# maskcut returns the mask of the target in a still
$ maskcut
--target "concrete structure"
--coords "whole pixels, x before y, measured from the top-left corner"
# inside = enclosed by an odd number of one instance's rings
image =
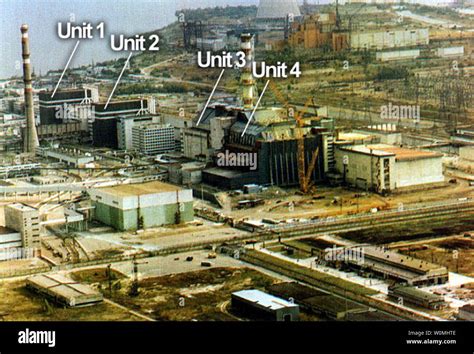
[[[449,277],[447,268],[389,250],[383,247],[371,246],[357,248],[354,252],[358,251],[361,257],[346,257],[347,252],[347,248],[337,248],[328,250],[327,259],[332,259],[331,263],[336,266],[341,266],[341,264],[354,269],[362,269],[365,271],[369,271],[382,276],[385,278],[389,278],[415,286],[424,285],[443,284],[448,281]]]
[[[350,38],[350,47],[355,50],[369,50],[374,49],[378,50],[390,48],[395,48],[428,45],[429,43],[429,29],[396,29],[394,30],[390,30],[378,32],[353,32]]]
[[[149,116],[124,116],[118,117],[117,126],[117,130],[118,148],[121,150],[129,150],[133,149],[133,134],[132,129],[136,126],[145,123],[150,123],[154,121],[153,117]]]
[[[293,303],[258,290],[242,290],[231,294],[232,307],[234,310],[250,317],[275,321],[297,321],[299,318],[299,306]]]
[[[106,109],[103,103],[97,104],[93,104],[93,109],[94,115],[89,124],[89,130],[91,134],[93,145],[97,147],[107,147],[115,149],[118,149],[119,145],[118,132],[117,127],[119,118],[126,117],[148,116],[153,114],[155,108],[153,99],[147,100],[139,100],[117,101],[110,102]]]
[[[79,122],[82,130],[86,131],[88,128],[88,122],[92,117],[92,108],[91,104],[98,102],[99,96],[97,88],[86,88],[82,89],[66,89],[56,91],[54,97],[51,91],[44,91],[39,93],[40,125],[49,125],[62,124],[70,122]]]
[[[22,238],[21,233],[5,227],[0,226],[0,261],[8,260],[17,257],[12,257],[12,251],[16,251],[22,247]]]
[[[6,227],[12,229],[21,233],[22,245],[23,248],[28,249],[39,250],[41,246],[40,243],[40,226],[39,213],[38,209],[23,204],[18,203],[5,206],[5,223]]]
[[[474,321],[474,304],[469,304],[467,305],[462,306],[464,307],[459,308],[459,311],[457,317],[459,320]]]
[[[171,125],[151,124],[142,124],[140,125],[136,125],[132,127],[132,145],[134,150],[146,155],[151,155],[174,151],[176,146],[175,141],[175,129]]]
[[[94,156],[89,155],[91,154],[84,153],[79,150],[73,149],[59,148],[57,149],[49,149],[43,151],[43,156],[57,160],[57,161],[66,163],[68,166],[78,168],[84,168],[88,164],[94,162],[95,160]]]
[[[103,301],[103,296],[99,291],[95,290],[88,286],[79,283],[71,279],[59,274],[43,274],[28,278],[26,282],[27,287],[36,292],[46,296],[57,303],[71,307],[82,307],[96,304]]]
[[[436,52],[439,57],[451,58],[452,57],[462,57],[464,54],[464,49],[463,45],[458,47],[454,47],[438,48]]]
[[[148,183],[123,185],[112,187],[91,189],[89,193],[92,203],[95,208],[95,219],[103,223],[111,226],[119,230],[134,230],[172,224],[178,224],[193,221],[193,203],[192,190],[184,189],[157,181]]]
[[[377,52],[376,55],[376,59],[384,62],[387,61],[408,60],[417,59],[420,55],[420,50],[416,49],[411,50],[390,51],[386,52]]]
[[[438,310],[447,306],[443,296],[423,291],[414,287],[402,285],[397,285],[389,287],[388,292],[389,297],[393,299],[397,302],[403,302],[403,304],[411,304],[422,307],[431,309]]]
[[[26,127],[24,130],[24,152],[34,154],[36,149],[39,145],[39,143],[36,128],[33,99],[33,90],[31,72],[30,51],[29,46],[28,25],[25,24],[21,26],[22,40],[23,73],[24,89],[25,105]]]
[[[257,19],[283,19],[290,14],[295,17],[302,16],[298,5],[297,0],[260,0],[260,1],[257,13]]]
[[[404,188],[444,182],[444,178],[442,164],[442,154],[432,152],[408,149],[385,144],[363,145],[356,145],[338,144],[335,153],[337,171],[342,174],[345,182],[356,187],[363,189],[376,191],[380,193]],[[412,171],[417,171],[416,175]]]

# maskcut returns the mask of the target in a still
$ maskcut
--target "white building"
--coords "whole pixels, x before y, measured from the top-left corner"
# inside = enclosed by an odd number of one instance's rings
[[[429,30],[425,28],[423,29],[407,29],[367,32],[356,32],[351,35],[350,44],[351,48],[357,50],[366,50],[375,49],[379,50],[391,48],[408,47],[412,46],[429,45]]]
[[[396,146],[383,144],[365,145],[353,145],[339,144],[335,151],[336,165],[337,171],[342,175],[346,183],[362,189],[371,189],[378,192],[391,191],[399,189],[444,182],[444,178],[442,164],[442,154],[425,151],[402,148]]]
[[[174,151],[176,145],[174,128],[170,125],[153,124],[144,124],[132,127],[132,142],[133,148],[143,154],[150,155]]]

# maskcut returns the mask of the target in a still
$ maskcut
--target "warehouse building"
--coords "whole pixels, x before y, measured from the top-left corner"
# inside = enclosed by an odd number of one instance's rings
[[[405,188],[422,187],[429,184],[444,183],[444,179],[442,163],[442,154],[434,152],[410,149],[384,144],[362,145],[352,145],[345,142],[339,142],[335,150],[336,166],[338,173],[342,174],[345,183],[366,190],[373,190],[380,193],[393,191]],[[417,171],[416,175],[412,171]]]
[[[298,321],[299,317],[299,306],[293,303],[258,290],[244,290],[232,293],[231,298],[232,309],[241,314],[253,318],[257,318],[262,320],[279,321]]]
[[[383,247],[369,246],[362,249],[363,260],[361,261],[359,257],[346,257],[344,252],[348,251],[344,248],[330,249],[326,259],[335,260],[329,262],[336,267],[344,265],[354,269],[368,271],[381,276],[416,286],[423,285],[443,284],[448,281],[449,277],[447,268],[408,256],[406,256],[400,253],[388,250]]]
[[[383,31],[376,31],[372,32],[368,31],[364,32],[355,32],[350,35],[350,47],[354,50],[379,50],[392,48],[409,47],[415,47],[429,44],[429,30],[425,28],[423,29],[398,29]]]
[[[96,304],[103,301],[103,296],[99,291],[95,290],[88,286],[79,283],[71,279],[59,274],[43,274],[28,278],[26,284],[27,288],[45,296],[59,304],[71,307],[82,307]]]
[[[404,304],[411,304],[425,308],[437,310],[443,308],[447,306],[443,296],[434,294],[418,289],[414,287],[401,285],[397,285],[388,287],[388,294],[390,298],[397,302],[401,302]]]
[[[112,187],[91,189],[89,192],[93,205],[95,208],[95,219],[118,230],[124,231],[150,228],[165,225],[185,223],[192,221],[194,217],[193,210],[193,201],[192,190],[188,189],[184,189],[165,183],[155,181],[150,183],[121,185]]]
[[[141,153],[141,154],[150,155],[170,152],[175,150],[175,130],[171,125],[151,124],[140,124],[132,127],[132,143],[133,149]]]

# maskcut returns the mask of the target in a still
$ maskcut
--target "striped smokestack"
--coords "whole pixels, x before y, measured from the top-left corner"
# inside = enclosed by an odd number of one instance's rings
[[[254,59],[254,53],[253,36],[250,34],[241,34],[241,51],[245,52],[246,65],[242,69],[241,78],[243,107],[247,110],[251,110],[253,109],[258,95],[257,92],[256,82],[252,74],[252,67]]]
[[[26,120],[26,128],[24,132],[24,153],[34,153],[39,144],[35,123],[33,100],[33,92],[31,74],[30,52],[29,48],[28,25],[25,24],[21,26],[22,40],[22,52],[23,62],[24,84],[25,110]]]

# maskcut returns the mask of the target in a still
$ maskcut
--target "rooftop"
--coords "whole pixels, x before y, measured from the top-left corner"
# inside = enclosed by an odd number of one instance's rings
[[[137,184],[129,184],[110,187],[101,188],[97,189],[105,193],[122,196],[137,196],[151,194],[166,192],[174,192],[182,190],[182,189],[176,186],[161,182],[157,181],[152,182]]]
[[[375,145],[371,145],[367,147],[387,152],[388,153],[392,153],[396,155],[396,161],[404,161],[424,159],[429,158],[440,157],[444,156],[442,154],[434,152],[410,149],[389,145],[383,144],[377,144]]]
[[[439,153],[428,151],[424,151],[418,150],[399,147],[391,145],[383,144],[373,144],[371,145],[366,145],[344,146],[340,147],[341,150],[352,151],[358,153],[381,157],[388,157],[395,156],[396,161],[405,161],[425,159],[429,158],[442,157],[443,155]]]
[[[19,203],[16,203],[8,205],[9,208],[12,208],[21,211],[33,211],[37,210],[37,209],[27,205]]]
[[[298,307],[295,304],[285,300],[266,293],[259,290],[241,290],[243,291],[233,292],[232,296],[240,298],[247,301],[252,302],[259,306],[266,308],[270,310],[276,310],[284,308],[293,307]]]

